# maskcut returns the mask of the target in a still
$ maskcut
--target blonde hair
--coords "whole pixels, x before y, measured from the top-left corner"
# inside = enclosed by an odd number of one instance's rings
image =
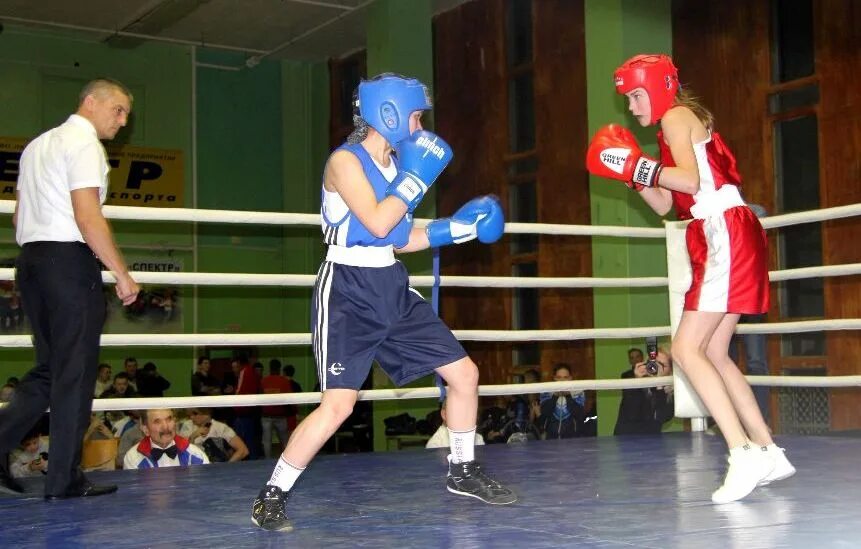
[[[676,96],[674,105],[684,106],[693,112],[694,114],[709,131],[713,130],[714,122],[714,117],[710,111],[702,105],[699,99],[690,91],[686,89],[680,89]]]

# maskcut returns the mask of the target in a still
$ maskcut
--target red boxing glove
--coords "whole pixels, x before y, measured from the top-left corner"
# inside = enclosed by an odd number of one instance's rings
[[[642,153],[632,132],[626,128],[615,124],[610,124],[598,130],[588,146],[586,157],[586,167],[589,172],[594,175],[621,181],[631,188],[636,188],[639,192],[645,187],[651,187],[657,184],[662,165],[655,160]]]

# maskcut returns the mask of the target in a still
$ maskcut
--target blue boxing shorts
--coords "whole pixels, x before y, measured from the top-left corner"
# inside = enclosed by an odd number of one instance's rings
[[[360,389],[369,373],[375,359],[394,383],[399,386],[432,373],[435,369],[464,358],[467,354],[450,330],[435,313],[431,305],[415,290],[409,286],[408,272],[400,261],[386,267],[360,267],[325,261],[321,266],[316,279],[311,318],[312,343],[321,391],[337,388]]]

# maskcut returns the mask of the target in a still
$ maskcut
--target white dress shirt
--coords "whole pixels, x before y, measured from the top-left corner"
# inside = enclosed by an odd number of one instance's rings
[[[22,154],[19,165],[18,192],[18,215],[16,231],[16,239],[19,245],[36,241],[85,242],[75,221],[71,198],[71,191],[85,188],[98,187],[100,202],[104,203],[107,193],[109,167],[105,150],[98,138],[96,130],[90,121],[74,113],[65,123],[42,134],[28,144]]]

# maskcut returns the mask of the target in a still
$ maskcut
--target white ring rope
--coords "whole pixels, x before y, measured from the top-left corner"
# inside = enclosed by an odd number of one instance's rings
[[[440,276],[440,286],[447,287],[517,288],[592,288],[647,287],[666,287],[668,283],[667,277],[500,277],[460,276]],[[293,287],[313,287],[317,275],[262,274],[252,273],[172,273],[135,271],[129,274],[138,282],[144,284],[214,286]],[[798,268],[769,272],[770,281],[775,282],[820,277],[845,276],[861,274],[861,263]],[[419,275],[409,277],[412,287],[431,287],[436,282],[432,276]],[[14,280],[15,268],[0,268],[0,280]],[[115,277],[108,271],[103,271],[102,278],[105,283],[115,283]]]
[[[320,402],[321,393],[317,392],[298,393],[150,398],[120,398],[94,399],[93,411],[154,409],[159,408],[225,407],[232,406],[265,406],[291,404],[314,404]],[[646,388],[673,385],[673,376],[632,379],[610,379],[479,386],[479,396],[501,396],[557,392],[561,391],[612,390]],[[861,387],[861,375],[849,376],[746,376],[751,384],[785,387]],[[359,400],[367,401],[439,398],[440,390],[436,387],[382,389],[359,391]]]
[[[101,345],[106,347],[129,346],[222,346],[273,346],[306,345],[311,344],[311,335],[307,333],[219,334],[180,334],[161,333],[157,334],[102,334]],[[542,330],[453,330],[455,337],[461,341],[473,341],[496,342],[568,341],[590,339],[626,339],[670,335],[670,326],[649,327]],[[771,334],[822,331],[853,330],[861,329],[861,319],[826,319],[820,320],[751,324],[740,324],[736,331],[741,334]],[[32,335],[0,335],[0,348],[32,348]]]
[[[319,226],[321,221],[319,214],[300,214],[277,212],[142,207],[124,206],[103,206],[103,214],[110,219],[149,221],[177,221],[211,223]],[[513,234],[528,234],[637,237],[646,238],[662,238],[665,234],[663,229],[619,226],[575,225],[523,223],[506,223],[506,232]],[[861,215],[861,204],[847,205],[822,209],[769,216],[760,220],[764,228],[769,229],[821,221],[825,221]],[[0,214],[13,214],[15,206],[15,200],[0,200]],[[425,224],[430,220],[416,219],[417,225]]]
[[[320,214],[310,214],[116,206],[104,206],[105,217],[124,220],[316,226],[320,224]],[[105,334],[100,341],[103,346],[163,346],[310,345],[310,334]],[[670,327],[641,327],[561,330],[455,330],[455,337],[465,341],[547,341],[608,338],[627,338],[670,335]],[[443,286],[515,288],[659,287],[668,285],[667,277],[615,278],[556,278],[466,277],[451,276],[439,278]],[[305,393],[296,395],[253,395],[210,397],[179,397],[155,399],[120,399],[96,400],[94,410],[137,409],[155,407],[224,406],[319,402],[320,393]],[[132,274],[140,283],[202,285],[263,286],[313,286],[315,275],[279,275],[232,273],[159,273],[137,272]],[[512,234],[536,234],[570,236],[606,236],[648,238],[666,238],[666,229],[657,228],[520,223],[506,223],[506,232]],[[504,395],[570,389],[615,389],[667,385],[670,377],[633,380],[596,380],[527,384],[528,391],[521,391],[522,385],[481,386],[480,395]],[[861,329],[861,319],[829,319],[821,320],[739,325],[737,332],[743,334],[762,334]],[[763,228],[774,228],[861,215],[861,203],[838,207],[762,218]],[[748,376],[752,385],[820,387],[845,387],[861,385],[861,376],[812,377]],[[770,272],[770,279],[774,282],[814,277],[855,275],[861,273],[861,263],[801,268]],[[364,400],[411,398],[435,398],[440,395],[437,388],[360,391],[360,398]],[[0,347],[32,347],[31,336],[27,335],[0,336]],[[433,276],[411,277],[411,283],[421,287],[433,286]],[[0,199],[0,213],[13,214],[16,202]],[[14,269],[0,269],[0,280],[14,280]],[[102,273],[106,282],[114,282],[111,273]],[[416,220],[416,226],[422,226],[430,220]]]

